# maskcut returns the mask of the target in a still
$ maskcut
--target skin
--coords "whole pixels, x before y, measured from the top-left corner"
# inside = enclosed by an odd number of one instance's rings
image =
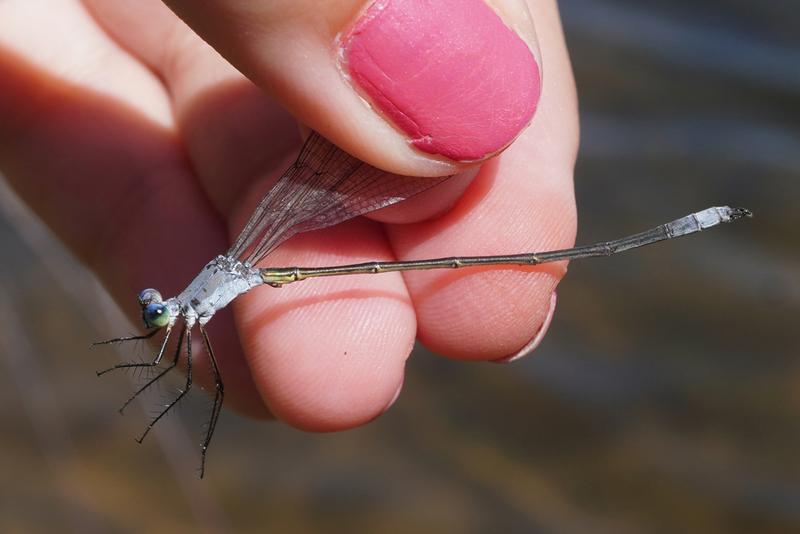
[[[54,0],[48,3],[10,0],[0,3],[0,167],[19,194],[82,261],[94,270],[123,309],[139,322],[135,295],[144,287],[157,287],[166,298],[180,292],[211,257],[225,250],[265,190],[291,161],[301,141],[295,117],[375,166],[403,174],[436,175],[464,172],[444,186],[384,212],[290,240],[269,258],[269,265],[317,265],[466,254],[510,253],[572,246],[576,225],[572,178],[578,139],[576,95],[554,0],[528,2],[536,28],[544,85],[535,121],[502,155],[473,167],[425,156],[407,147],[402,136],[355,99],[327,94],[330,79],[314,77],[314,61],[331,61],[317,50],[362,9],[364,2],[218,0],[214,2],[173,1],[171,6],[220,52],[204,42],[157,0]],[[253,416],[273,416],[302,429],[321,431],[346,429],[372,420],[390,406],[402,386],[404,365],[416,336],[439,355],[466,360],[496,360],[512,354],[534,337],[545,318],[552,293],[567,267],[558,265],[534,269],[472,270],[313,279],[280,289],[260,288],[240,299],[209,324],[226,387],[226,405]],[[526,11],[512,1],[495,8],[513,18]],[[198,349],[198,382],[210,383]],[[531,40],[531,26],[521,31]]]

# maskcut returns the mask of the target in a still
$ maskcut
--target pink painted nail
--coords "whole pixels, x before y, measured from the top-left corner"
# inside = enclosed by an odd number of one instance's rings
[[[540,345],[546,334],[554,317],[557,301],[557,294],[554,290],[551,297],[547,314],[540,328],[531,340],[517,352],[511,355],[492,361],[495,363],[509,363],[525,357],[529,355]]]
[[[541,90],[540,70],[528,45],[482,0],[377,0],[367,9],[342,41],[344,68],[367,99],[389,120],[410,137],[412,145],[422,151],[460,161],[478,160],[496,153],[512,142],[533,117]]]

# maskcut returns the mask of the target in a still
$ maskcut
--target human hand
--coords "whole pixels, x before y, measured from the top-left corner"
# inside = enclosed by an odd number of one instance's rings
[[[353,23],[365,1],[220,0],[214,3],[173,0],[170,4],[200,34],[253,81],[249,81],[156,0],[54,0],[48,3],[13,0],[0,3],[0,167],[16,190],[83,262],[93,269],[123,308],[136,316],[135,294],[144,287],[158,287],[165,296],[179,293],[211,257],[225,250],[269,182],[289,164],[300,143],[294,116],[371,165],[404,175],[460,174],[434,190],[374,217],[392,224],[363,219],[293,238],[269,257],[270,265],[328,265],[363,261],[524,252],[567,247],[573,243],[576,222],[572,178],[578,135],[574,86],[554,1],[528,2],[541,50],[542,94],[534,122],[505,152],[479,166],[449,159],[480,157],[492,147],[460,136],[444,147],[434,144],[425,149],[451,156],[445,159],[410,147],[406,134],[366,106],[338,70],[334,37]],[[227,315],[216,316],[210,328],[226,386],[226,404],[252,415],[272,414],[294,426],[312,430],[337,430],[363,424],[385,411],[402,387],[403,367],[416,336],[436,353],[467,360],[497,360],[516,353],[536,337],[553,304],[552,294],[565,268],[543,266],[532,272],[511,269],[393,274],[311,280],[281,289],[259,288],[234,303],[237,336]],[[493,3],[530,44],[533,33],[517,0],[497,0]],[[514,124],[499,133],[480,123],[483,142],[516,135]]]

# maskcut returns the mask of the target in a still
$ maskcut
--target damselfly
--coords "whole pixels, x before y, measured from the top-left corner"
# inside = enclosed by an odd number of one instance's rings
[[[611,255],[664,240],[690,234],[752,214],[744,208],[714,207],[697,212],[644,232],[607,242],[555,251],[492,256],[460,257],[383,262],[379,261],[339,266],[310,267],[258,268],[257,264],[279,245],[297,233],[321,229],[402,201],[441,183],[449,177],[424,178],[393,175],[373,167],[344,152],[316,133],[312,133],[295,161],[261,201],[230,250],[210,261],[184,291],[175,297],[164,299],[156,289],[143,289],[138,298],[145,327],[152,329],[147,334],[113,339],[99,344],[148,339],[163,331],[164,335],[154,359],[148,362],[118,364],[97,374],[101,375],[116,369],[155,368],[161,363],[173,331],[179,330],[179,338],[172,363],[147,381],[126,401],[121,410],[175,367],[185,347],[187,373],[185,385],[148,424],[139,441],[188,393],[192,386],[192,330],[197,326],[204,346],[209,356],[215,385],[211,414],[201,448],[200,477],[204,474],[207,449],[212,439],[224,400],[224,389],[219,367],[205,328],[215,313],[243,294],[261,285],[276,287],[314,277],[480,266],[538,265],[542,263]]]

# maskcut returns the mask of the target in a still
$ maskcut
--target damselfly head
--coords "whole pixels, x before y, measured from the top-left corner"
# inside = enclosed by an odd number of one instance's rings
[[[144,323],[147,328],[163,328],[169,324],[171,316],[169,309],[163,302],[161,294],[155,289],[149,288],[141,291],[138,297],[139,303],[142,308],[142,315]]]

